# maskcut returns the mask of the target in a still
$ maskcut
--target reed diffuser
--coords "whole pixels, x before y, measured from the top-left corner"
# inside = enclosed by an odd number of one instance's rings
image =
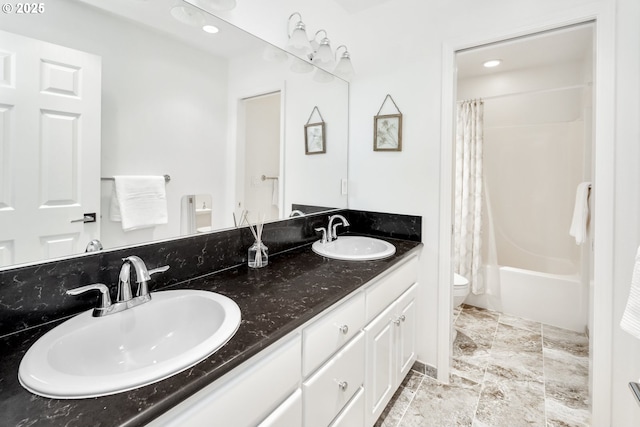
[[[247,219],[247,223],[254,237],[255,241],[248,250],[248,266],[251,268],[260,268],[268,265],[268,249],[262,241],[262,233],[264,225],[264,214],[261,219],[253,226]]]

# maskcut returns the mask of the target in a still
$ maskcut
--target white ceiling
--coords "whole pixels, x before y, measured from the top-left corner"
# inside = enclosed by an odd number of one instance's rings
[[[76,0],[108,13],[125,18],[176,38],[186,43],[216,55],[228,58],[259,48],[263,48],[265,42],[246,32],[210,14],[203,12],[207,22],[219,28],[219,34],[207,34],[200,28],[187,25],[174,19],[170,12],[171,7],[176,4],[175,0]],[[195,4],[199,0],[191,0]]]
[[[383,3],[390,1],[391,0],[334,0],[348,12],[352,14]]]
[[[535,68],[557,63],[583,60],[592,54],[592,48],[593,26],[588,24],[556,30],[493,44],[458,52],[456,56],[458,75],[460,79],[516,70],[526,68]],[[502,59],[501,65],[490,69],[483,67],[482,63],[491,59]]]

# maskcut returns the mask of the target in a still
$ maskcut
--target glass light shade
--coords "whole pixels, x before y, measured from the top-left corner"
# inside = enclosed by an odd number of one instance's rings
[[[301,74],[303,73],[307,73],[311,72],[314,68],[311,64],[303,60],[294,57],[292,63],[290,67],[291,71]]]
[[[192,7],[183,5],[172,7],[170,11],[171,15],[177,20],[185,24],[199,27],[203,25],[204,21],[204,15],[198,10]]]
[[[352,79],[355,73],[352,63],[348,55],[343,55],[339,61],[335,69],[334,70],[334,74],[348,81]]]
[[[287,48],[296,54],[301,56],[312,52],[312,48],[306,34],[305,25],[299,21],[292,33],[287,44]]]
[[[325,38],[322,41],[317,51],[314,55],[313,59],[313,63],[320,66],[331,66],[334,62],[334,57],[329,42],[329,40]]]

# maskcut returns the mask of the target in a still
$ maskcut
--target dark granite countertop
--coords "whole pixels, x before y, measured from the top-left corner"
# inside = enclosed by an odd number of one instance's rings
[[[385,238],[396,246],[396,254],[384,260],[361,262],[330,260],[313,254],[309,245],[271,257],[266,268],[254,270],[241,266],[177,284],[171,288],[210,290],[227,296],[234,300],[241,309],[242,319],[239,329],[229,342],[214,354],[191,368],[162,381],[128,392],[97,398],[69,400],[49,399],[34,395],[22,388],[17,378],[18,366],[27,349],[42,335],[60,323],[56,322],[10,335],[0,340],[0,426],[50,426],[81,427],[142,426],[215,380],[298,327],[419,249],[421,243]]]

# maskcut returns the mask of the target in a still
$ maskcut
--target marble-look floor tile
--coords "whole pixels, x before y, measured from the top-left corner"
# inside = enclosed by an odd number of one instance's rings
[[[575,356],[561,350],[549,349],[544,349],[545,363],[544,367],[546,394],[548,399],[552,399],[566,407],[580,410],[589,408],[588,385],[589,366],[587,357]]]
[[[527,329],[523,329],[505,324],[499,324],[497,328],[493,344],[492,349],[503,350],[507,349],[519,352],[530,352],[541,353],[542,349],[542,335],[540,331],[531,331]]]
[[[547,398],[545,401],[545,405],[547,421],[547,427],[589,427],[591,424],[591,417],[589,409],[579,409],[569,408],[560,402]]]
[[[450,384],[444,385],[429,377],[419,376],[423,379],[414,395],[410,395],[411,384],[417,384],[418,377],[408,379],[397,394],[395,408],[387,412],[385,419],[379,420],[378,427],[422,427],[441,426],[508,427],[532,426],[537,427],[590,427],[590,406],[588,400],[588,340],[586,335],[491,311],[463,305],[455,320],[455,326],[458,332],[453,348]],[[398,423],[398,416],[404,414]]]
[[[538,322],[506,314],[500,314],[499,323],[512,326],[518,328],[540,333],[542,332],[542,323]]]
[[[541,382],[529,381],[500,381],[496,382],[488,381],[483,385],[475,417],[481,425],[496,427],[532,426],[539,427],[546,427],[545,410],[544,387]]]
[[[410,371],[407,375],[387,406],[373,427],[394,427],[398,426],[404,414],[414,397],[416,391],[425,376],[415,371]]]
[[[579,333],[548,325],[543,325],[543,344],[545,348],[560,349],[577,356],[583,356],[588,357],[589,346],[588,339],[585,333]]]
[[[440,426],[455,427],[471,426],[481,386],[480,384],[452,375],[450,384],[442,384],[428,377],[424,378],[402,420],[402,427]]]

